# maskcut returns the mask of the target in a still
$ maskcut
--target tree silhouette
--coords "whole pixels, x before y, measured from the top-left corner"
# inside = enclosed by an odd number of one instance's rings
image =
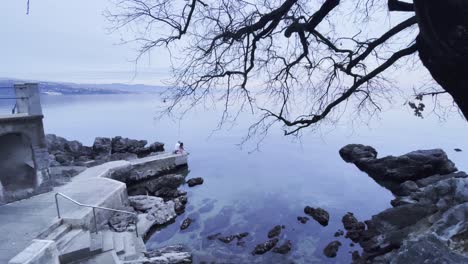
[[[141,45],[140,56],[158,47],[167,47],[177,59],[173,68],[174,88],[169,90],[168,98],[171,104],[166,111],[171,111],[185,100],[189,99],[189,107],[210,98],[222,99],[225,105],[223,119],[227,117],[234,101],[241,104],[241,108],[260,109],[262,113],[260,120],[251,129],[256,130],[260,126],[266,129],[279,120],[285,129],[285,134],[297,134],[301,129],[313,126],[328,120],[336,120],[345,111],[355,110],[372,114],[380,110],[382,101],[391,100],[394,88],[392,80],[383,73],[392,67],[416,61],[418,52],[423,64],[443,89],[417,94],[417,100],[426,95],[450,94],[464,115],[468,117],[468,69],[466,57],[468,53],[468,2],[461,0],[416,0],[412,3],[395,0],[382,1],[368,0],[345,1],[335,0],[223,0],[219,1],[197,0],[116,0],[115,9],[105,12],[114,29],[133,28],[137,34],[134,40]],[[425,104],[410,103],[416,114],[420,114]],[[380,25],[387,20],[391,20],[390,27]]]

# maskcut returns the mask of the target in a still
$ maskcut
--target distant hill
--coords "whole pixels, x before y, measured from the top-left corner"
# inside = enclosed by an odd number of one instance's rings
[[[39,86],[41,94],[56,95],[80,95],[103,94],[128,94],[151,93],[156,93],[162,91],[166,87],[135,84],[122,84],[118,83],[112,84],[81,84],[71,83],[49,82],[25,80],[0,79],[0,87],[12,87],[16,83],[20,83],[35,82],[39,83]],[[0,89],[0,95],[13,95],[13,89]]]

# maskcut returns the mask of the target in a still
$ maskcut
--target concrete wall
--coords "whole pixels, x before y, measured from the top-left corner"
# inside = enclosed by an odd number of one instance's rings
[[[23,84],[14,86],[17,99],[16,106],[18,114],[14,114],[0,117],[0,159],[0,204],[14,201],[20,199],[26,198],[32,195],[49,190],[50,186],[50,182],[48,170],[49,164],[49,158],[42,120],[43,118],[39,95],[39,90],[37,84]]]

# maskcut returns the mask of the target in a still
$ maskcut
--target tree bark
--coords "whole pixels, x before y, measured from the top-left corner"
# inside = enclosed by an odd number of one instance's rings
[[[420,33],[417,39],[419,54],[422,61],[425,66],[430,72],[434,79],[451,95],[465,117],[468,119],[468,1],[462,0],[414,0],[414,4],[420,30]]]

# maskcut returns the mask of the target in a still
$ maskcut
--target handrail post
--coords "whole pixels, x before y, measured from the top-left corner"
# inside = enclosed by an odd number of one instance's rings
[[[57,213],[59,220],[61,217],[59,208],[58,199],[58,193],[55,194],[55,200]]]
[[[85,207],[92,208],[94,221],[94,225],[96,234],[98,233],[98,226],[96,214],[95,210],[98,209],[106,210],[110,211],[117,212],[134,215],[136,219],[135,227],[136,237],[139,237],[137,222],[138,224],[138,214],[135,213],[122,210],[115,209],[97,206],[90,205],[86,204],[82,204],[67,196],[59,192],[58,191],[55,195],[55,199],[57,212],[59,220],[61,217],[59,207],[58,199],[58,195],[70,201],[79,206]]]
[[[96,219],[95,207],[92,207],[94,220],[95,230],[96,234],[98,234],[97,217]]]
[[[135,227],[136,237],[139,237],[138,228],[137,223],[138,225],[138,215],[136,215]]]

